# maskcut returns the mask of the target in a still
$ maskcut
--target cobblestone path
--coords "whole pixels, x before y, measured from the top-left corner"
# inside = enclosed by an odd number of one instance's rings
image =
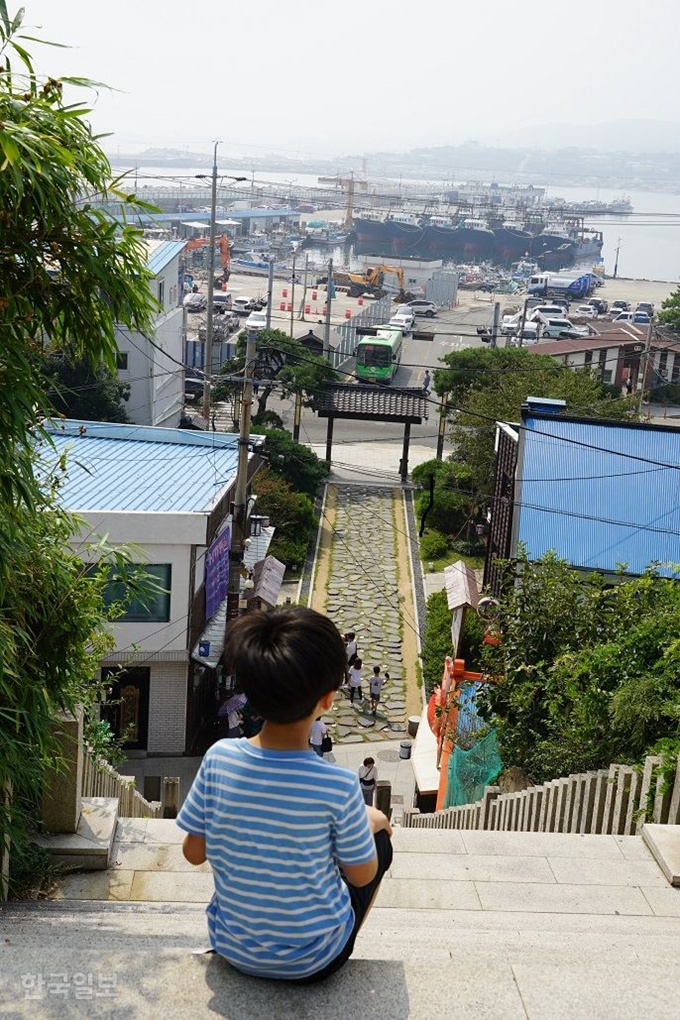
[[[406,706],[402,656],[402,624],[398,587],[398,570],[408,570],[408,564],[398,564],[395,537],[395,500],[400,498],[399,490],[336,485],[337,501],[325,610],[342,632],[353,631],[357,634],[359,656],[363,663],[362,669],[364,701],[351,704],[345,694],[339,693],[330,712],[324,718],[334,742],[343,743],[396,739],[407,732]],[[376,664],[391,675],[383,690],[376,717],[371,714],[368,682]]]

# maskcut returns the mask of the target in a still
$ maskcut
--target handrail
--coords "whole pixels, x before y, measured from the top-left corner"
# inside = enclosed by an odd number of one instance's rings
[[[640,833],[645,820],[661,824],[680,824],[680,757],[677,762],[673,781],[669,784],[660,771],[661,757],[648,756],[641,771],[628,765],[612,764],[606,769],[571,775],[511,793],[502,793],[499,786],[486,787],[482,799],[474,803],[444,809],[431,814],[421,814],[416,810],[405,810],[401,825],[412,828],[476,829],[512,831],[552,832],[630,835]]]
[[[153,818],[160,817],[160,803],[152,803],[145,799],[136,788],[135,777],[124,776],[120,774],[104,759],[96,755],[86,743],[83,749],[82,797],[107,797],[118,798],[119,804],[118,811],[119,817],[140,818]]]

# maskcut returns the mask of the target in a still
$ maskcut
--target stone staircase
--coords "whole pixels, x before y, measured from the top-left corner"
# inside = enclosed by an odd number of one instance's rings
[[[680,995],[680,889],[671,887],[640,836],[549,833],[395,829],[395,859],[347,967],[323,986],[299,988],[242,977],[217,957],[192,952],[207,945],[204,906],[213,885],[208,866],[194,869],[181,858],[181,834],[171,820],[126,819],[118,823],[112,868],[102,873],[64,876],[47,902],[8,903],[0,909],[0,1014],[11,1018],[87,1016],[189,1018],[223,1016],[236,1020],[283,1017],[334,1020],[425,1020],[446,1018],[569,1018],[631,1020],[677,1017]]]

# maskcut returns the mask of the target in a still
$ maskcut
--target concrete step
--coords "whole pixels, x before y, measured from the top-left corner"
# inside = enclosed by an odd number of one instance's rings
[[[483,958],[464,951],[451,932],[452,951],[447,958],[435,953],[430,962],[383,952],[374,958],[355,958],[328,982],[308,988],[251,979],[237,973],[216,956],[197,956],[178,949],[69,949],[65,943],[28,949],[4,946],[0,973],[0,1011],[8,1017],[90,1017],[94,1016],[201,1020],[219,1015],[235,1020],[286,1017],[308,1020],[438,1020],[442,1017],[499,1020],[542,1020],[556,1018],[567,1020],[637,1020],[641,1017],[676,1018],[680,976],[667,960],[643,962],[638,958],[599,958],[584,949],[579,959],[546,963],[539,954],[516,961],[497,954]]]

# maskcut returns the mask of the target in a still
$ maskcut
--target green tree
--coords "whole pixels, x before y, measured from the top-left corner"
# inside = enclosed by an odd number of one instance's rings
[[[492,489],[494,474],[495,421],[519,422],[522,403],[531,395],[565,400],[568,413],[575,416],[626,419],[634,414],[634,402],[601,382],[591,373],[572,369],[558,364],[548,356],[533,354],[524,348],[497,349],[474,349],[449,354],[443,359],[448,367],[435,372],[435,383],[438,393],[451,393],[453,424],[450,437],[456,451],[452,458],[460,469],[465,468],[464,483],[459,490],[468,497],[467,513],[472,520],[479,513]]]
[[[85,360],[74,363],[66,354],[48,355],[45,361],[46,393],[56,411],[65,417],[78,420],[120,422],[129,422],[124,403],[130,397],[130,388],[104,365],[94,368]]]
[[[295,442],[286,430],[265,428],[255,425],[254,427],[258,434],[265,436],[264,455],[272,472],[279,475],[290,484],[294,491],[315,498],[321,484],[329,475],[329,466],[307,447]]]
[[[674,333],[680,332],[680,287],[678,287],[669,297],[662,302],[661,310],[656,317],[657,324]]]
[[[550,553],[534,564],[522,554],[514,567],[508,567],[508,587],[499,609],[502,644],[484,647],[485,670],[498,682],[487,685],[481,697],[483,711],[497,729],[505,765],[518,765],[538,781],[605,766],[613,761],[635,763],[660,742],[680,738],[680,685],[677,678],[680,659],[680,589],[674,579],[657,577],[652,570],[642,577],[613,584],[598,573],[584,575]]]
[[[5,0],[0,0],[0,353],[3,399],[0,403],[0,792],[13,788],[11,812],[0,795],[0,842],[9,831],[16,849],[11,862],[20,862],[40,789],[43,771],[51,757],[50,728],[55,711],[93,700],[93,678],[107,627],[100,580],[88,576],[68,545],[78,523],[60,510],[51,483],[35,470],[34,453],[42,416],[52,411],[42,370],[44,350],[57,354],[67,346],[75,359],[115,369],[114,322],[142,332],[151,326],[153,303],[147,283],[146,252],[139,231],[116,223],[89,200],[94,196],[111,196],[125,204],[127,198],[113,187],[110,166],[88,123],[86,106],[63,102],[63,81],[37,78],[22,33],[23,10],[10,18]]]
[[[325,358],[312,353],[297,340],[278,330],[262,330],[259,334],[257,360],[266,383],[259,386],[257,395],[258,405],[257,416],[263,416],[267,410],[267,401],[276,386],[284,397],[300,392],[308,403],[324,384],[338,379],[338,374]],[[242,333],[238,341],[236,358],[222,367],[221,376],[232,377],[245,371],[245,338]],[[213,392],[214,400],[229,399],[240,385],[240,381],[228,378],[218,380]]]
[[[254,484],[254,489],[258,498],[257,508],[259,513],[269,516],[276,530],[269,552],[291,568],[298,568],[304,563],[310,539],[315,532],[317,524],[312,502],[309,496],[295,492],[290,484],[272,470],[266,466],[258,472]]]

